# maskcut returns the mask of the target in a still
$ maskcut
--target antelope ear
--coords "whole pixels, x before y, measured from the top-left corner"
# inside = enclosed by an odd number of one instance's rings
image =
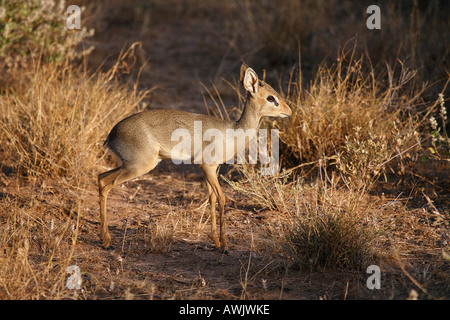
[[[243,81],[243,85],[246,90],[252,94],[254,94],[258,92],[258,77],[255,71],[249,67],[247,67],[244,72]],[[241,67],[241,73],[243,72],[242,68],[244,67]]]
[[[243,62],[242,63],[240,70],[240,80],[239,80],[242,84],[244,79],[245,73],[245,71],[249,68],[248,65]]]

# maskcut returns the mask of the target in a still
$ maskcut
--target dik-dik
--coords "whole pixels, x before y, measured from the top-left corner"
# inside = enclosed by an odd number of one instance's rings
[[[247,93],[247,97],[244,109],[240,119],[236,121],[224,120],[211,116],[173,110],[146,110],[124,119],[114,126],[104,144],[121,159],[121,166],[98,175],[101,236],[104,248],[108,249],[112,248],[107,219],[106,208],[107,195],[114,186],[149,172],[163,159],[172,159],[173,162],[190,160],[195,164],[199,165],[205,176],[208,190],[211,215],[211,237],[216,247],[227,253],[228,248],[225,230],[224,212],[225,198],[220,186],[217,176],[217,170],[219,165],[226,162],[236,155],[237,148],[232,148],[233,152],[225,152],[230,144],[235,145],[240,133],[245,132],[250,129],[257,130],[262,116],[283,117],[291,116],[291,110],[287,104],[273,88],[263,81],[259,79],[254,70],[243,64],[240,73],[240,80]],[[185,148],[179,148],[179,142],[172,136],[177,130],[194,136],[197,130],[201,130],[201,135],[208,132],[217,132],[221,134],[212,141],[205,141],[201,143],[194,143]],[[215,147],[221,151],[216,152],[212,158],[206,159],[203,152],[207,148]],[[220,236],[217,235],[215,202],[218,201],[219,208]],[[230,136],[226,134],[231,131],[239,133]]]

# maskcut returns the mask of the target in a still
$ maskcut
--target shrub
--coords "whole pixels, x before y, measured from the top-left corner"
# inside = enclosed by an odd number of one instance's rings
[[[447,111],[445,107],[444,95],[441,93],[438,98],[437,104],[439,104],[439,117],[442,124],[440,127],[435,117],[430,117],[431,132],[432,142],[431,140],[432,147],[430,149],[431,153],[436,155],[439,157],[450,157],[450,138],[447,131]]]
[[[52,62],[56,62],[60,63],[67,59],[70,59],[88,54],[92,48],[80,50],[79,46],[85,38],[93,35],[94,29],[88,31],[85,27],[80,30],[69,30],[66,26],[66,19],[64,1],[60,1],[56,5],[56,1],[48,0],[17,1],[13,0],[4,0],[0,9],[0,33],[3,35],[0,38],[0,61],[1,67],[6,69],[10,73],[18,72],[19,69],[28,68],[40,61],[45,63]]]
[[[377,229],[370,221],[369,216],[370,206],[364,203],[366,194],[359,191],[355,192],[346,188],[340,188],[335,180],[331,183],[327,183],[325,179],[317,182],[311,189],[313,193],[307,200],[302,196],[294,210],[290,211],[289,222],[285,225],[281,244],[282,250],[289,256],[296,266],[312,270],[335,269],[344,268],[356,270],[360,270],[366,263],[377,255],[376,240],[379,235]]]

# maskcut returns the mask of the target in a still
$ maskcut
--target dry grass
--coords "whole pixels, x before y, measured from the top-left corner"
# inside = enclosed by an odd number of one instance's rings
[[[338,187],[337,178],[329,183],[325,180],[320,181],[313,185],[312,190],[305,190],[296,194],[296,207],[291,212],[289,223],[285,226],[284,239],[280,240],[282,248],[294,262],[294,266],[298,266],[307,270],[321,270],[334,269],[361,270],[369,265],[371,261],[377,260],[377,255],[381,255],[380,247],[376,246],[376,241],[379,236],[378,227],[374,225],[371,206],[367,202],[366,195],[355,193],[345,187]]]
[[[53,299],[70,298],[73,294],[65,288],[67,266],[72,265],[79,232],[81,215],[86,209],[85,197],[90,191],[92,173],[104,161],[104,152],[101,148],[105,125],[110,126],[116,121],[137,108],[145,93],[129,89],[115,80],[113,71],[88,75],[86,71],[79,70],[68,65],[62,68],[53,64],[39,66],[30,83],[18,86],[1,97],[1,122],[2,157],[7,160],[2,163],[3,172],[16,172],[9,177],[2,174],[2,181],[12,187],[1,194],[1,263],[1,297],[11,299]],[[29,182],[22,185],[24,176]],[[57,182],[47,182],[55,178]],[[117,66],[124,61],[119,60]]]
[[[352,158],[356,161],[361,160],[361,164],[339,163],[342,170],[349,171],[348,165],[353,166],[352,170],[356,170],[360,176],[379,174],[388,160],[394,155],[408,149],[418,142],[419,128],[421,122],[418,116],[422,106],[421,96],[425,88],[417,91],[410,88],[409,83],[414,81],[416,73],[406,68],[403,64],[397,65],[398,71],[388,66],[386,75],[382,78],[376,78],[373,68],[366,70],[363,66],[363,57],[355,58],[355,48],[348,52],[343,51],[337,60],[336,64],[330,67],[323,66],[319,68],[314,79],[305,90],[302,85],[302,74],[294,75],[297,81],[292,81],[287,94],[293,108],[294,114],[290,121],[280,125],[281,138],[285,145],[284,160],[292,166],[305,162],[327,161],[334,156],[339,155],[341,160]]]
[[[105,134],[105,127],[110,127],[123,117],[140,108],[140,103],[147,93],[137,91],[137,86],[131,89],[115,81],[115,74],[122,64],[126,64],[127,51],[109,72],[99,72],[91,75],[85,70],[66,65],[62,67],[51,64],[37,67],[30,82],[19,85],[0,97],[0,106],[2,115],[0,119],[1,128],[0,135],[2,142],[1,152],[14,168],[27,176],[81,178],[85,168],[96,168],[102,158],[102,139]]]
[[[30,34],[19,32],[12,26],[11,37],[19,35],[33,42],[34,46],[28,44],[29,52],[19,60],[19,55],[14,63],[3,60],[9,71],[16,75],[9,82],[0,98],[0,132],[2,163],[2,181],[11,188],[1,193],[0,290],[0,297],[11,299],[58,299],[71,297],[72,293],[65,290],[66,268],[72,264],[79,233],[81,213],[86,209],[85,196],[90,193],[91,174],[101,166],[105,156],[102,144],[106,127],[110,127],[121,118],[141,108],[140,104],[149,91],[137,91],[137,84],[131,88],[119,82],[118,76],[134,67],[135,52],[141,46],[137,42],[122,52],[114,66],[108,71],[88,72],[83,64],[77,66],[70,60],[83,36],[68,34],[58,59],[45,59],[51,56],[46,47],[39,49],[39,37],[48,37],[49,33],[41,29],[42,34],[30,27]],[[40,22],[52,20],[56,24],[65,22],[62,15],[47,7],[41,7],[35,2],[36,7],[31,7]],[[13,55],[17,46],[2,46],[3,53]],[[10,4],[6,14],[12,14],[19,9]],[[48,183],[52,178],[57,183]],[[41,187],[36,191],[36,184]],[[49,204],[45,197],[51,199]]]
[[[382,249],[376,245],[380,229],[384,229],[380,221],[375,222],[375,209],[367,199],[368,194],[357,188],[352,187],[342,182],[342,177],[333,172],[329,176],[325,167],[322,167],[316,181],[307,184],[302,178],[289,179],[286,172],[273,176],[263,176],[255,168],[251,168],[247,165],[243,165],[238,168],[243,177],[238,183],[224,179],[237,191],[243,193],[262,206],[276,212],[283,224],[281,229],[276,231],[268,231],[272,238],[268,240],[275,255],[287,257],[286,262],[302,269],[311,271],[333,269],[340,269],[359,270],[367,265],[367,261],[377,259],[377,255],[382,256]]]
[[[304,270],[363,270],[374,261],[392,261],[392,257],[398,248],[386,248],[386,234],[390,228],[379,215],[381,205],[371,202],[369,193],[379,181],[380,176],[387,181],[387,175],[393,172],[404,172],[407,160],[430,144],[430,133],[423,132],[430,114],[437,108],[438,102],[425,103],[421,98],[426,87],[417,90],[408,84],[415,81],[416,72],[409,70],[401,63],[397,66],[400,70],[388,66],[384,78],[375,78],[375,71],[363,69],[363,58],[355,59],[355,48],[349,52],[342,52],[333,67],[321,66],[313,80],[307,88],[303,88],[301,73],[292,76],[287,91],[287,97],[293,109],[293,114],[289,121],[275,121],[271,124],[280,129],[280,137],[283,143],[281,155],[285,169],[276,176],[263,176],[258,170],[247,165],[237,167],[243,179],[234,182],[224,178],[234,190],[245,194],[256,203],[283,216],[285,222],[282,229],[273,232],[270,242],[274,253],[286,257],[289,263]],[[313,181],[310,185],[304,181]]]
[[[80,214],[81,201],[68,206],[55,206],[50,208],[41,200],[38,194],[23,195],[19,188],[18,194],[2,194],[0,234],[1,234],[0,245],[0,298],[5,299],[59,299],[69,297],[70,293],[65,290],[66,268],[71,265],[76,245],[80,222]]]

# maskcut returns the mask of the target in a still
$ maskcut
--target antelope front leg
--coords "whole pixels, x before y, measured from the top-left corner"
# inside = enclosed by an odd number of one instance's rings
[[[210,197],[211,209],[212,238],[215,243],[216,247],[220,247],[224,252],[228,253],[228,248],[225,230],[224,211],[225,197],[221,189],[217,176],[217,171],[218,165],[212,164],[213,165],[203,164],[201,168],[206,178],[208,184],[208,191],[212,189],[214,196]],[[219,205],[220,234],[220,238],[217,240],[216,222],[215,211],[215,201],[217,198]],[[211,200],[215,200],[212,203]]]
[[[224,253],[228,254],[228,247],[226,234],[225,227],[225,213],[224,209],[225,201],[225,197],[219,185],[218,194],[219,209],[220,229],[220,247],[223,251]]]

